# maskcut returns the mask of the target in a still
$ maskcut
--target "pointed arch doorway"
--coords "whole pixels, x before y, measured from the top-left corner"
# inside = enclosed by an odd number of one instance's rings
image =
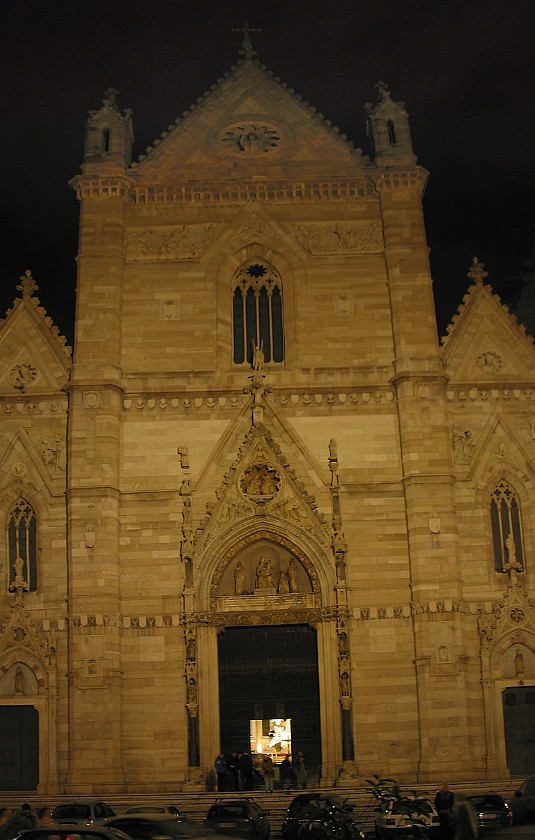
[[[251,721],[290,720],[291,738],[291,750],[295,756],[300,749],[304,753],[309,777],[318,778],[321,770],[321,746],[318,659],[316,631],[308,625],[279,625],[275,626],[228,627],[218,634],[218,645],[221,749],[226,753],[239,750],[250,750],[251,738]]]

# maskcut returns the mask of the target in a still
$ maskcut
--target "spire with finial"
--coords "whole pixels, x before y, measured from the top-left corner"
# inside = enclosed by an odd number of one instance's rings
[[[39,287],[34,279],[30,270],[26,270],[24,274],[19,278],[21,282],[16,287],[18,291],[22,292],[23,299],[29,299],[33,293],[33,292],[37,291]]]
[[[477,286],[482,286],[485,278],[488,277],[488,273],[484,269],[484,264],[480,262],[478,258],[474,257],[469,271],[467,275],[468,278],[474,281]]]
[[[239,54],[246,60],[250,60],[257,54],[250,39],[250,33],[263,31],[259,28],[251,28],[248,23],[246,21],[241,28],[232,28],[231,32],[239,32],[243,33],[243,40],[242,47]]]
[[[377,91],[378,95],[378,102],[380,103],[391,99],[390,91],[387,85],[384,81],[380,80],[374,86]]]

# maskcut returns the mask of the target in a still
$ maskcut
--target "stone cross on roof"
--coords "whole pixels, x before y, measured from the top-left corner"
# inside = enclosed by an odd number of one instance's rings
[[[484,269],[484,264],[480,262],[478,258],[474,257],[469,271],[467,275],[468,278],[473,280],[476,285],[483,285],[484,278],[488,277],[488,273]]]
[[[249,37],[250,33],[263,31],[259,28],[251,28],[248,23],[246,21],[241,28],[232,28],[231,32],[239,32],[243,33],[243,39],[242,48],[239,53],[246,59],[252,59],[256,54],[256,52]]]

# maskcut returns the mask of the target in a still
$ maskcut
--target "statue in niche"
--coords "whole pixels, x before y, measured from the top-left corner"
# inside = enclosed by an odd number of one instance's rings
[[[290,591],[289,584],[288,569],[281,569],[280,572],[278,584],[278,594],[288,594]]]
[[[14,680],[14,684],[15,694],[19,694],[19,695],[24,693],[24,675],[19,665],[16,670]]]
[[[347,634],[344,632],[340,633],[338,638],[339,650],[340,656],[347,656],[349,653],[349,647]]]
[[[520,649],[517,649],[514,660],[515,672],[516,676],[520,676],[524,675],[524,666],[523,655]]]
[[[194,637],[188,637],[186,641],[186,659],[189,661],[194,661],[196,657],[195,652],[195,641]]]
[[[287,572],[288,576],[289,588],[290,593],[298,593],[299,589],[297,577],[297,567],[295,561],[291,557],[288,567]]]
[[[259,560],[256,569],[256,589],[274,589],[273,572],[273,568],[271,560],[264,555],[262,555]]]
[[[198,700],[198,693],[196,680],[194,678],[190,678],[187,685],[188,703],[192,704],[196,704]]]
[[[258,371],[262,370],[264,368],[264,364],[265,358],[263,348],[263,340],[258,345],[253,340],[252,345],[253,353],[252,362],[252,366],[253,370]]]
[[[234,595],[243,595],[245,591],[246,575],[246,571],[241,561],[238,561],[234,572]]]
[[[341,693],[344,697],[349,695],[349,675],[346,671],[341,674],[340,681]]]
[[[329,460],[333,461],[337,460],[338,456],[337,455],[337,444],[335,439],[331,438],[329,442]]]

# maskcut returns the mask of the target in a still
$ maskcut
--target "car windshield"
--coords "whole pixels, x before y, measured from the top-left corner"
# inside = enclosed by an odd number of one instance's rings
[[[55,819],[63,818],[84,819],[90,815],[90,810],[88,806],[83,804],[66,804],[64,805],[60,805],[55,808],[53,815]]]
[[[146,820],[134,818],[130,819],[121,819],[115,820],[110,824],[124,832],[136,840],[145,840],[145,838],[163,837],[180,838],[198,837],[209,833],[209,830],[200,824],[194,823],[189,820],[179,820],[175,818],[171,818],[167,820]]]
[[[474,796],[470,797],[473,806],[477,809],[487,809],[491,808],[494,809],[503,807],[503,802],[500,796],[496,795],[494,796]]]
[[[311,816],[321,811],[329,810],[331,804],[327,801],[322,799],[311,799],[309,800],[297,800],[290,805],[289,813],[291,817],[296,817],[298,818]]]
[[[247,811],[245,806],[237,804],[239,805],[216,805],[211,808],[209,816],[211,819],[234,818],[232,819],[241,818],[247,818]]]

